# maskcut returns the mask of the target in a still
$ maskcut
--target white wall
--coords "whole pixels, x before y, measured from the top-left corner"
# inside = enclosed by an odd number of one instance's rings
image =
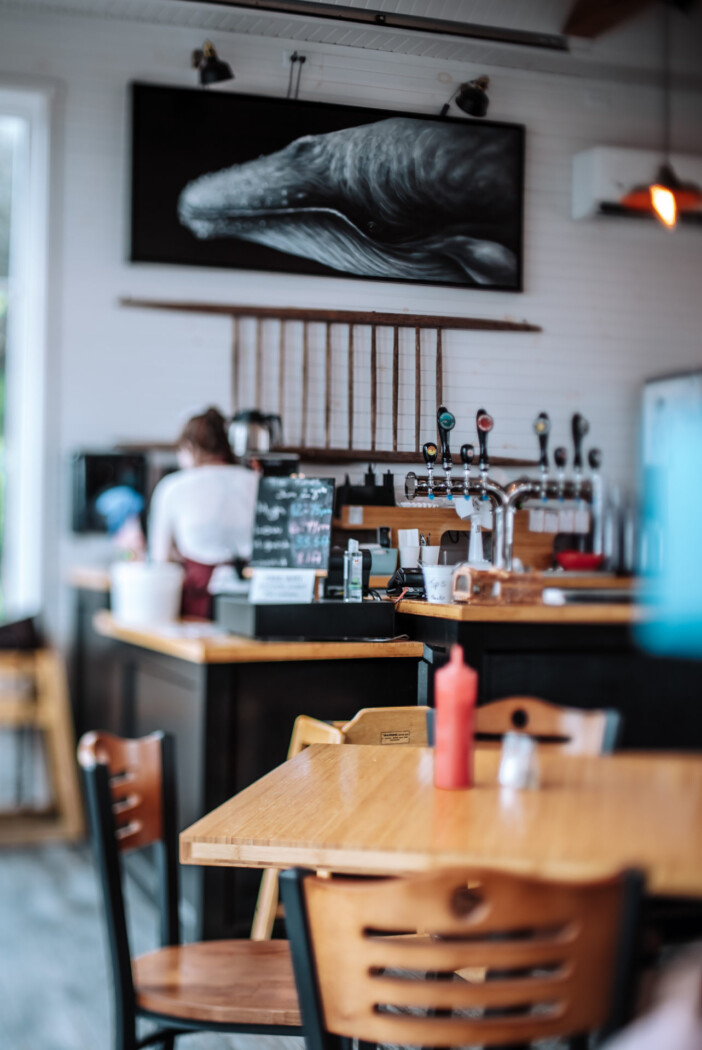
[[[230,407],[230,324],[224,319],[120,309],[120,295],[300,306],[330,306],[525,319],[543,326],[543,334],[447,333],[445,343],[446,389],[465,441],[477,406],[485,405],[496,418],[493,451],[533,456],[532,419],[546,409],[554,420],[554,443],[566,442],[568,416],[578,408],[590,418],[592,440],[603,448],[608,472],[621,481],[632,475],[640,384],[648,374],[702,364],[702,230],[666,232],[654,224],[602,221],[574,224],[570,219],[570,166],[573,153],[596,144],[654,147],[660,136],[661,94],[647,87],[466,66],[338,47],[310,46],[302,81],[304,98],[373,104],[436,113],[455,83],[484,71],[492,74],[490,117],[523,122],[527,128],[525,290],[523,294],[145,265],[126,264],[128,132],[126,84],[135,79],[190,85],[189,50],[201,44],[202,31],[65,15],[23,12],[6,8],[0,14],[0,82],[49,82],[58,89],[55,117],[53,307],[50,337],[50,528],[55,536],[52,591],[66,562],[86,555],[86,545],[67,535],[66,456],[75,447],[108,446],[116,440],[169,440],[186,414],[212,401]],[[236,70],[235,90],[282,95],[288,78],[281,41],[220,35],[214,41]],[[702,154],[699,97],[678,95],[675,103],[676,149]]]

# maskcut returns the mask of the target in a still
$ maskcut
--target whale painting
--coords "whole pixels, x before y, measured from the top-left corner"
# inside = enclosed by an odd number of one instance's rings
[[[134,85],[132,256],[134,260],[212,265],[520,291],[522,282],[523,129],[518,125],[395,114],[373,109]],[[159,176],[147,169],[155,163]]]

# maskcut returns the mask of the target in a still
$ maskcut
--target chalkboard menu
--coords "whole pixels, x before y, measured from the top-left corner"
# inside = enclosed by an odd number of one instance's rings
[[[259,483],[253,539],[253,554],[251,562],[253,567],[304,568],[322,570],[328,570],[334,490],[334,479],[321,479],[278,477],[263,477]]]

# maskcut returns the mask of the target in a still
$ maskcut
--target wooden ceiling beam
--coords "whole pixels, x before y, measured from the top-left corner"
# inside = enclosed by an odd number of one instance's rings
[[[562,32],[566,35],[594,39],[633,17],[652,4],[655,0],[576,0],[564,25]]]

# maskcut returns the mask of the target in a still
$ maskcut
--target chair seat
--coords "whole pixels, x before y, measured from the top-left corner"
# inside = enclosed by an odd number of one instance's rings
[[[161,949],[133,959],[132,968],[139,1010],[189,1021],[202,1021],[233,1025],[278,1025],[301,1026],[301,1021],[288,941],[256,942],[242,939],[205,942]]]

